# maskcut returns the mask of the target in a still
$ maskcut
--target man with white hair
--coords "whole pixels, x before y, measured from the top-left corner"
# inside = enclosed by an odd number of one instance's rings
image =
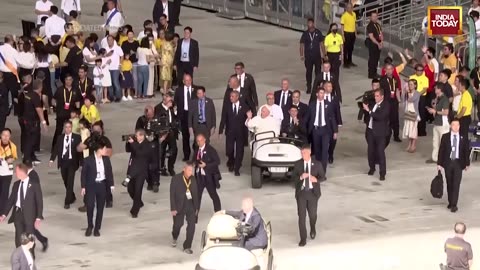
[[[229,211],[225,210],[219,211],[220,214],[224,214],[229,215],[245,223],[250,225],[252,228],[251,233],[245,237],[244,247],[251,251],[255,249],[263,249],[267,246],[268,242],[268,237],[265,228],[263,220],[258,210],[254,207],[254,203],[252,197],[245,197],[242,201],[242,209],[239,211]]]
[[[270,109],[266,106],[262,106],[261,109],[260,114],[252,118],[252,114],[251,111],[247,112],[247,116],[246,125],[250,131],[254,133],[255,135],[261,133],[271,131],[275,132],[275,137],[278,137],[280,134],[281,120],[278,119],[271,115]],[[270,134],[266,134],[258,138],[259,139],[270,137]]]
[[[275,97],[273,93],[269,92],[266,96],[267,102],[268,103],[260,107],[257,113],[257,116],[260,116],[263,107],[267,107],[270,113],[270,117],[271,116],[277,120],[282,121],[284,117],[284,113],[281,106],[275,104]]]

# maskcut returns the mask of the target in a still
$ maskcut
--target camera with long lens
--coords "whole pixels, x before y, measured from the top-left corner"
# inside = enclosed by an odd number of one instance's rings
[[[135,134],[128,134],[126,135],[122,135],[121,137],[122,141],[127,141],[131,138],[135,140],[136,138]]]
[[[370,106],[374,104],[375,104],[375,94],[374,96],[375,90],[370,90],[366,91],[360,96],[355,99],[357,101],[357,105],[359,109],[357,120],[362,120],[364,116],[364,111],[363,104],[366,104]]]
[[[8,159],[12,159],[14,157],[11,155],[7,156],[6,155],[5,159],[0,159],[0,164],[1,166],[2,162],[6,162],[8,165],[8,169],[11,171],[13,171],[14,167],[13,163],[8,163],[7,161]]]

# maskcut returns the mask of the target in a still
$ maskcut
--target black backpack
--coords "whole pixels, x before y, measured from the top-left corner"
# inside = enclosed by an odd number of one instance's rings
[[[440,170],[439,169],[437,176],[432,180],[431,184],[430,191],[433,197],[436,198],[441,199],[443,195],[443,177]]]

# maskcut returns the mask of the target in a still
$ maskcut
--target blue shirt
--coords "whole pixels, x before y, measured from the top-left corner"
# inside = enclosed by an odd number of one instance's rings
[[[182,43],[181,50],[181,55],[180,60],[183,62],[188,62],[190,61],[189,57],[190,41],[191,40],[186,40],[184,39]]]

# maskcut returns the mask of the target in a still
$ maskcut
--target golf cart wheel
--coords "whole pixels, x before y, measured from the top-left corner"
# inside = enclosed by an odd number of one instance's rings
[[[261,168],[256,166],[251,165],[251,180],[252,188],[257,189],[261,188],[262,186],[262,177],[263,179]]]
[[[273,250],[270,250],[268,258],[268,265],[267,270],[273,270],[274,262]]]

